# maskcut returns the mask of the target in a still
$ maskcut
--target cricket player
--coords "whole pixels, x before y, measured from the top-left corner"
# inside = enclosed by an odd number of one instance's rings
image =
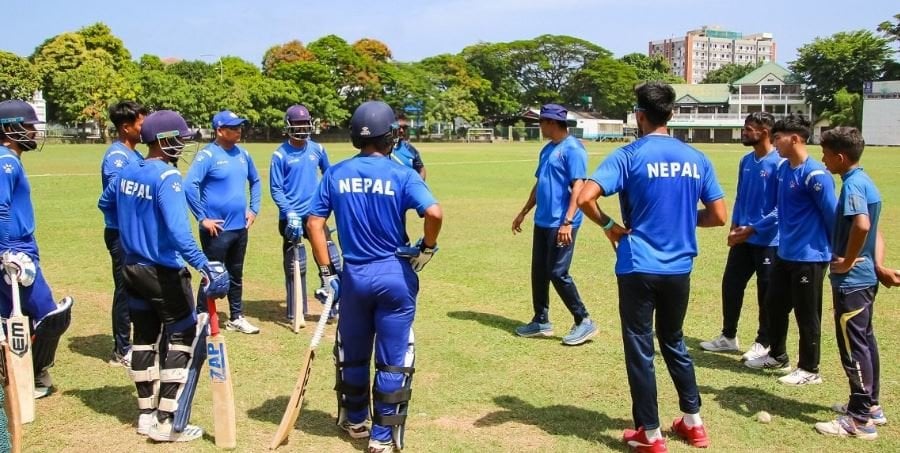
[[[203,431],[198,426],[188,425],[179,433],[174,428],[174,418],[180,414],[189,414],[197,374],[205,356],[205,323],[198,323],[191,285],[191,276],[184,262],[201,271],[206,297],[223,297],[228,290],[229,275],[221,263],[211,261],[202,253],[191,235],[186,213],[187,206],[180,172],[173,166],[183,151],[186,141],[193,137],[183,118],[174,111],[160,110],[146,117],[141,130],[142,142],[148,146],[148,156],[122,169],[106,188],[98,205],[105,215],[117,220],[124,260],[123,277],[129,296],[130,317],[134,327],[133,349],[130,375],[137,389],[139,413],[137,432],[160,442],[183,442],[201,438]],[[166,357],[157,357],[157,344],[167,343]],[[160,340],[163,324],[166,332]]]
[[[201,245],[205,254],[214,260],[223,262],[228,270],[231,280],[228,298],[231,319],[225,324],[226,330],[233,330],[248,334],[257,334],[260,330],[243,316],[243,267],[248,241],[248,231],[254,222],[260,208],[261,194],[261,181],[250,154],[238,145],[242,135],[242,125],[247,121],[226,109],[213,116],[212,126],[216,133],[216,139],[198,152],[185,178],[185,191],[191,212],[200,224],[199,233]],[[198,300],[199,311],[206,311],[205,299]],[[248,182],[250,196],[248,207],[247,190]]]
[[[67,296],[56,304],[41,269],[39,252],[35,237],[35,219],[31,196],[30,184],[21,161],[21,153],[38,149],[43,145],[43,131],[36,131],[36,125],[42,124],[31,105],[21,100],[7,100],[0,103],[0,251],[3,268],[12,267],[17,270],[20,297],[23,312],[32,322],[32,355],[35,384],[35,398],[42,398],[51,392],[53,385],[48,369],[53,365],[60,338],[70,325],[73,299]],[[9,318],[12,308],[11,281],[4,270],[4,282],[0,291],[0,314],[4,318]]]
[[[777,169],[785,161],[778,154],[772,143],[772,130],[775,121],[773,115],[767,112],[752,112],[746,118],[741,135],[742,145],[754,147],[752,151],[743,156],[739,164],[737,188],[730,231],[726,242],[730,248],[722,280],[723,327],[719,336],[699,344],[706,351],[739,351],[740,346],[737,337],[737,329],[743,303],[745,289],[749,280],[755,273],[756,277],[758,312],[757,334],[754,341],[742,357],[744,361],[758,358],[768,353],[769,348],[767,312],[765,298],[778,244],[776,201],[777,197]]]
[[[290,308],[293,296],[293,247],[298,244],[301,271],[305,288],[306,260],[306,251],[299,242],[302,237],[308,237],[303,228],[309,214],[310,206],[318,184],[320,172],[324,173],[330,166],[325,147],[309,138],[314,131],[311,115],[304,105],[297,104],[287,108],[285,115],[285,131],[288,138],[273,153],[270,165],[270,190],[272,198],[279,210],[278,230],[282,236],[283,264],[287,291],[286,302]],[[327,242],[332,262],[340,269],[340,256],[335,245],[330,238],[330,233],[326,232]],[[289,313],[290,318],[297,314]]]
[[[690,280],[694,258],[698,252],[696,228],[723,226],[726,220],[724,196],[710,160],[696,149],[668,135],[667,123],[674,110],[676,93],[670,85],[660,82],[650,82],[637,86],[635,115],[641,134],[641,139],[612,152],[600,165],[582,190],[577,202],[585,214],[602,228],[615,249],[617,257],[615,271],[617,277],[622,335],[635,429],[626,429],[622,438],[631,448],[641,452],[666,452],[668,447],[660,429],[654,361],[654,336],[658,338],[659,347],[678,395],[679,406],[683,414],[672,423],[671,431],[692,446],[705,448],[711,442],[700,415],[701,400],[692,360],[684,343],[682,327],[690,298]],[[619,225],[598,208],[596,199],[618,193],[624,226]]]
[[[407,118],[403,113],[397,114],[397,129],[398,137],[395,145],[391,153],[391,158],[400,163],[414,170],[425,180],[427,172],[420,153],[409,141],[409,122]]]
[[[334,165],[325,172],[311,207],[308,228],[315,259],[319,263],[322,286],[319,291],[341,300],[335,349],[337,379],[338,425],[354,438],[370,437],[369,453],[384,453],[403,448],[403,436],[411,390],[415,356],[413,326],[419,282],[415,272],[421,270],[437,250],[437,241],[442,222],[442,211],[422,179],[416,172],[389,159],[396,133],[394,113],[388,105],[379,101],[369,101],[359,106],[350,119],[352,145],[361,151],[354,157]],[[411,258],[397,256],[398,247],[410,244],[406,232],[405,213],[413,208],[424,221],[424,234]],[[333,212],[344,260],[344,269],[339,273],[330,261],[324,230],[325,221]],[[370,394],[369,371],[374,346],[375,380]],[[370,395],[374,406],[371,431],[368,426]]]
[[[103,156],[101,167],[101,194],[114,176],[123,168],[133,161],[143,160],[143,156],[135,148],[141,142],[140,132],[144,117],[149,114],[146,108],[132,101],[124,101],[109,106],[109,117],[118,134],[118,138],[112,143]],[[131,353],[131,325],[128,304],[122,276],[123,259],[118,229],[114,218],[105,218],[104,240],[111,259],[114,288],[112,310],[112,325],[114,344],[113,355],[109,363],[115,365],[122,365],[126,368],[130,367]]]

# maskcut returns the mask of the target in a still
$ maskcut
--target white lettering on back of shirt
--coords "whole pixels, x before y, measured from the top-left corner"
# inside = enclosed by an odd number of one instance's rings
[[[647,174],[649,179],[663,177],[667,178],[678,177],[687,177],[695,179],[700,179],[700,174],[696,163],[686,162],[682,163],[678,162],[655,162],[646,164]]]
[[[338,185],[339,193],[368,193],[385,195],[394,197],[395,193],[392,187],[392,180],[385,181],[377,178],[343,178],[338,181]]]

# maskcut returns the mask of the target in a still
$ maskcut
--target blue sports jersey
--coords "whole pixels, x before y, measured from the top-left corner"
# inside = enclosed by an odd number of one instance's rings
[[[209,262],[192,237],[186,211],[187,205],[179,171],[158,159],[136,161],[122,169],[105,190],[98,204],[99,208],[105,212],[116,211],[125,264],[160,265],[171,268],[183,268],[185,259],[191,266],[200,269]]]
[[[534,221],[537,226],[545,228],[557,228],[562,225],[569,207],[571,196],[571,187],[575,180],[587,178],[587,156],[586,151],[578,138],[570,135],[558,143],[549,142],[541,150],[535,175],[537,179],[536,206]],[[580,227],[583,215],[578,208],[573,219],[573,227]]]
[[[869,287],[878,284],[877,276],[875,272],[875,263],[874,254],[882,201],[881,194],[868,174],[858,167],[842,175],[843,183],[838,200],[836,221],[832,243],[834,254],[841,257],[845,256],[848,241],[853,219],[857,215],[865,215],[869,217],[870,227],[866,240],[859,256],[865,260],[855,264],[847,274],[830,274],[833,286],[843,288]]]
[[[650,134],[615,151],[603,161],[591,178],[601,187],[606,197],[618,192],[624,226],[633,230],[621,239],[617,250],[616,275],[642,273],[671,275],[688,273],[692,270],[693,259],[698,253],[696,234],[698,202],[709,203],[722,198],[724,193],[719,185],[712,165],[706,156],[694,148],[672,137],[658,134]]]
[[[323,146],[311,140],[307,139],[302,148],[296,148],[287,140],[273,153],[270,166],[270,190],[272,198],[279,209],[279,219],[285,219],[288,212],[293,212],[304,218],[308,215],[312,198],[318,185],[318,171],[325,172],[330,166],[327,154]]]
[[[778,221],[779,243],[777,254],[783,260],[803,262],[829,262],[832,256],[830,243],[835,221],[837,201],[834,190],[834,180],[821,163],[808,157],[805,161],[793,169],[788,161],[780,166],[778,172],[778,205],[779,217]]]
[[[773,150],[764,157],[758,160],[752,151],[745,155],[739,163],[737,190],[732,217],[732,224],[736,226],[750,226],[754,228],[754,233],[746,242],[753,245],[768,247],[778,245],[777,213],[777,168],[786,160],[779,156],[777,152]]]
[[[312,203],[310,215],[326,218],[334,211],[338,235],[345,262],[360,264],[395,256],[398,247],[409,243],[405,222],[405,212],[413,208],[422,217],[427,208],[437,203],[424,182],[416,172],[389,159],[381,156],[365,156],[361,154],[334,165],[325,172]]]
[[[110,181],[119,171],[130,163],[136,160],[142,160],[143,156],[135,150],[130,149],[117,139],[109,146],[104,155],[101,164],[101,193],[106,187]],[[115,219],[104,213],[104,222],[106,228],[114,228],[117,223]]]
[[[197,154],[185,178],[187,200],[194,217],[199,221],[206,219],[220,219],[225,221],[223,227],[224,231],[244,229],[246,225],[247,199],[246,182],[250,184],[250,209],[255,215],[259,212],[261,197],[261,187],[260,178],[249,154],[237,145],[226,151],[214,142],[209,144]]]
[[[12,151],[0,144],[0,251],[9,250],[21,251],[29,255],[34,261],[38,261],[38,248],[34,237],[35,225],[34,211],[30,195],[31,191],[29,182],[24,168],[18,156]]]
[[[400,139],[393,149],[391,154],[391,158],[405,166],[411,168],[417,172],[424,168],[424,164],[418,151],[414,146],[405,139]]]

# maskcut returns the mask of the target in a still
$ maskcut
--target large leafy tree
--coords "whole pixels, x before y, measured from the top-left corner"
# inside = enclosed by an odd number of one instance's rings
[[[735,81],[743,77],[762,65],[763,61],[756,63],[740,64],[732,63],[726,64],[715,70],[708,72],[706,76],[701,83],[718,84],[726,83],[727,84],[731,84]]]
[[[849,93],[846,88],[842,88],[834,94],[834,107],[828,110],[822,111],[822,117],[827,118],[832,126],[844,126],[861,127],[862,121],[862,96],[857,93]]]
[[[9,52],[0,51],[0,99],[29,99],[32,95],[40,86],[40,79],[36,68],[26,59]]]
[[[672,74],[669,62],[661,55],[649,56],[639,53],[631,53],[620,58],[620,61],[633,67],[640,82],[653,81],[651,80],[662,81],[668,83],[685,83],[684,79]]]
[[[816,38],[813,42],[798,48],[797,59],[790,63],[790,69],[806,85],[805,96],[812,105],[815,113],[820,114],[826,110],[835,110],[835,95],[842,87],[851,93],[861,93],[864,82],[880,79],[891,56],[892,52],[886,39],[866,30],[849,32],[839,32],[827,38]]]
[[[273,71],[273,78],[283,81],[295,87],[297,91],[298,102],[303,103],[310,111],[313,116],[331,124],[339,124],[349,118],[350,114],[334,84],[334,76],[328,66],[316,61],[297,61],[277,66]]]
[[[578,75],[575,81],[568,89],[573,92],[570,97],[590,95],[593,100],[594,107],[608,118],[624,119],[627,114],[635,103],[633,89],[639,80],[635,68],[619,60],[608,57],[603,57],[590,62]]]
[[[270,75],[276,66],[297,61],[309,61],[315,58],[313,54],[298,40],[293,40],[283,44],[274,46],[270,48],[265,52],[262,63],[263,67],[263,71],[266,75]]]
[[[521,112],[522,105],[520,101],[521,89],[515,78],[507,52],[501,52],[505,46],[504,44],[479,43],[475,45],[464,48],[460,54],[476,74],[488,82],[489,88],[484,97],[476,100],[481,116],[491,120],[499,120],[509,118]]]

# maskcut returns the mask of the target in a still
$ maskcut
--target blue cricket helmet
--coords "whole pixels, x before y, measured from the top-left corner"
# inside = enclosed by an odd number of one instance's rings
[[[392,108],[387,104],[381,101],[367,101],[359,106],[352,115],[350,122],[350,130],[351,140],[354,147],[361,149],[365,140],[379,138],[392,133],[396,127],[396,119]]]
[[[141,130],[141,141],[146,144],[150,144],[154,142],[159,141],[163,152],[168,156],[175,158],[179,157],[185,145],[185,140],[190,140],[194,137],[194,133],[189,129],[187,123],[179,113],[171,110],[159,110],[147,116],[144,121]]]
[[[5,100],[0,103],[0,129],[7,138],[17,143],[23,151],[28,151],[38,149],[37,137],[41,136],[41,148],[43,143],[44,131],[29,130],[23,126],[29,125],[32,126],[45,123],[39,120],[33,107],[25,101],[19,100]]]

